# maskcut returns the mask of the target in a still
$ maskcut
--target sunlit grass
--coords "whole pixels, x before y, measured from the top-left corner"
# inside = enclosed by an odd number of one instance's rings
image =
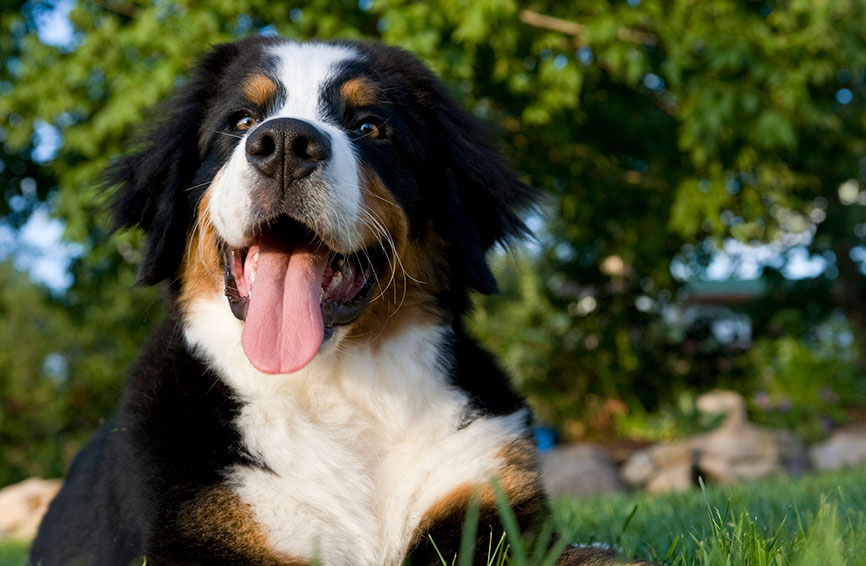
[[[866,470],[853,470],[834,474],[815,475],[797,479],[779,479],[734,486],[713,486],[685,493],[656,496],[645,494],[624,494],[579,500],[561,500],[554,502],[557,530],[576,543],[609,545],[620,550],[623,557],[637,557],[672,566],[843,566],[866,565]],[[489,565],[539,566],[551,565],[550,554],[540,550],[546,548],[544,535],[532,546],[515,538],[507,515],[504,521],[509,538],[485,558]],[[465,564],[458,559],[442,557],[442,565]]]
[[[687,565],[866,565],[866,470],[854,470],[835,474],[807,476],[799,479],[780,479],[726,487],[710,487],[705,490],[660,496],[644,494],[601,497],[582,501],[557,501],[555,506],[560,528],[584,542],[602,541],[616,544],[628,554],[678,566]]]
[[[560,500],[554,502],[557,529],[579,544],[608,543],[620,548],[625,556],[636,556],[675,566],[866,566],[866,470],[854,470],[833,474],[753,483],[740,486],[716,487],[670,495],[624,494],[579,500]],[[550,566],[553,554],[547,548],[552,535],[552,527],[542,531],[532,543],[515,536],[517,522],[505,507],[503,522],[509,535],[507,540],[491,537],[486,555],[472,559],[470,548],[477,516],[467,516],[467,537],[458,556],[441,556],[442,564],[462,566],[487,562],[490,566]],[[21,566],[26,564],[27,545],[22,543],[0,543],[0,566]]]

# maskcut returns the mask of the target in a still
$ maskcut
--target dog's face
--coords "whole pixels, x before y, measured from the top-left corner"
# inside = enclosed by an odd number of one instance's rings
[[[199,65],[191,80],[162,108],[162,115],[142,149],[114,164],[109,181],[121,185],[114,208],[119,225],[141,225],[149,234],[140,277],[146,284],[168,279],[181,310],[201,300],[224,294],[224,307],[243,323],[242,345],[251,364],[265,373],[289,373],[304,367],[327,345],[346,338],[374,340],[411,319],[425,316],[443,323],[465,311],[468,288],[491,293],[496,286],[483,256],[490,246],[524,230],[513,209],[528,203],[532,194],[502,164],[497,154],[480,140],[473,120],[462,112],[426,68],[412,56],[397,49],[358,43],[295,43],[280,39],[255,38],[215,48]]]

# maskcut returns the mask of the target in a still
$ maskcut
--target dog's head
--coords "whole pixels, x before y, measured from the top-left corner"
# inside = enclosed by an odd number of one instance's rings
[[[489,247],[525,230],[514,209],[530,202],[533,193],[504,166],[499,155],[482,141],[476,121],[462,111],[432,74],[414,56],[394,48],[362,43],[297,43],[275,38],[255,38],[216,47],[203,58],[189,81],[161,108],[151,132],[137,151],[113,164],[108,181],[120,187],[113,205],[117,226],[142,226],[148,237],[140,270],[142,284],[167,280],[182,311],[201,300],[223,295],[224,307],[243,323],[242,343],[249,362],[265,373],[289,373],[306,365],[327,341],[336,341],[347,335],[372,339],[410,317],[458,317],[466,308],[468,289],[489,293],[497,288],[484,256]]]

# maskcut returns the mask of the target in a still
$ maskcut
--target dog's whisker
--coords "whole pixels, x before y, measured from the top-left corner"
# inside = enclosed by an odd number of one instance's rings
[[[370,224],[383,238],[383,241],[389,243],[392,253],[387,255],[392,258],[391,274],[391,278],[386,286],[382,291],[379,296],[383,294],[387,288],[392,286],[398,267],[404,280],[402,287],[402,296],[398,303],[396,295],[396,286],[394,286],[394,301],[397,306],[388,316],[393,317],[400,309],[404,303],[408,292],[408,286],[405,281],[408,279],[420,284],[425,284],[408,273],[403,264],[399,253],[389,232],[385,229],[384,224],[376,212],[364,206],[362,210]],[[379,245],[383,245],[384,251],[384,244],[381,240]]]
[[[189,187],[184,190],[186,192],[199,188],[210,185],[216,177],[214,177],[214,178],[208,181],[207,181],[193,185]]]
[[[372,191],[368,188],[362,185],[361,186],[361,191],[368,195],[380,200],[392,206],[399,208],[399,205],[395,202],[388,199]]]
[[[234,138],[240,139],[244,139],[245,136],[236,134],[229,132],[208,127],[198,122],[195,123],[204,130]]]

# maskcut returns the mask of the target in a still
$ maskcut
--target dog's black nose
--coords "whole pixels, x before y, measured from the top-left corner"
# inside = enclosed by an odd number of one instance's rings
[[[301,120],[289,118],[278,118],[267,121],[254,130],[246,140],[246,150],[248,162],[264,175],[282,182],[284,186],[293,181],[308,176],[331,156],[331,147],[329,137],[311,124]]]

